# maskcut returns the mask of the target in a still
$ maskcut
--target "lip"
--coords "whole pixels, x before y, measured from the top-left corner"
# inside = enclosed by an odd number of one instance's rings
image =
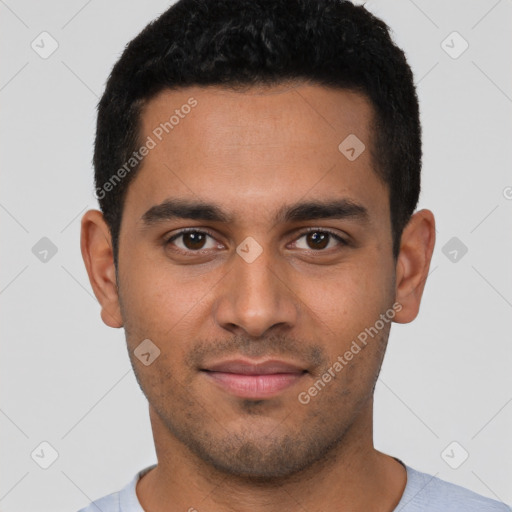
[[[269,360],[262,362],[255,362],[238,359],[215,363],[202,370],[206,377],[223,390],[241,398],[259,399],[270,398],[277,395],[298,382],[308,371],[295,364],[277,360]]]
[[[208,366],[204,370],[215,372],[230,373],[248,375],[266,375],[280,373],[302,373],[306,370],[295,364],[279,360],[268,360],[260,362],[256,362],[240,359],[223,361]]]

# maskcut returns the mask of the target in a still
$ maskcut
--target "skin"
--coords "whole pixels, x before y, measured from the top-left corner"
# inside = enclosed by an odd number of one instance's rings
[[[298,394],[309,389],[350,346],[353,340],[396,303],[400,306],[392,321],[407,324],[417,316],[435,242],[435,221],[431,210],[416,211],[403,232],[398,260],[393,259],[388,189],[374,171],[370,152],[372,107],[362,94],[299,83],[276,87],[255,87],[239,92],[215,87],[196,87],[162,92],[147,104],[142,114],[141,141],[191,97],[199,102],[147,156],[127,191],[120,234],[118,281],[114,267],[110,233],[99,210],[90,210],[82,217],[82,253],[93,290],[100,303],[102,320],[111,327],[125,329],[129,354],[139,383],[148,400],[158,465],[138,482],[137,495],[144,509],[152,512],[196,509],[224,511],[392,511],[399,502],[407,481],[404,466],[373,447],[373,392],[383,358],[391,323],[383,327],[308,404],[299,403]],[[294,385],[265,400],[238,398],[215,385],[200,369],[211,362],[239,356],[258,359],[278,358],[297,364],[308,371]],[[348,199],[367,208],[367,222],[354,218],[275,221],[276,210],[295,202]],[[166,219],[145,226],[143,214],[170,197],[212,202],[232,217],[231,222],[188,219]],[[337,148],[350,133],[365,143],[366,150],[351,162]],[[148,367],[133,354],[143,339],[151,339],[161,353]],[[263,250],[250,264],[235,249],[250,235]],[[330,238],[325,247],[303,232],[310,227],[344,236],[348,246]],[[171,235],[191,226],[210,233],[200,244],[186,236],[166,244]]]

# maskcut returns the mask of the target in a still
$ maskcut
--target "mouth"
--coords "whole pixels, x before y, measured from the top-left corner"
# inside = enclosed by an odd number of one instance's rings
[[[224,391],[241,398],[252,399],[263,399],[273,397],[296,384],[308,373],[306,369],[294,364],[276,360],[270,360],[259,363],[238,359],[212,364],[201,370],[210,381]]]

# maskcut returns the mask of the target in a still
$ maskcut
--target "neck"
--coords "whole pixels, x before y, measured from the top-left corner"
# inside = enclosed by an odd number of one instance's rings
[[[406,483],[406,469],[394,459],[378,451],[373,447],[372,410],[373,403],[369,403],[347,431],[339,445],[333,448],[328,457],[297,474],[281,479],[264,483],[221,473],[192,453],[171,434],[151,407],[150,414],[158,462],[156,467],[138,481],[137,494],[143,508],[156,512],[170,512],[188,510],[214,510],[218,512],[281,512],[288,510],[336,510],[342,512],[360,512],[368,510],[383,512],[393,512],[401,497]]]

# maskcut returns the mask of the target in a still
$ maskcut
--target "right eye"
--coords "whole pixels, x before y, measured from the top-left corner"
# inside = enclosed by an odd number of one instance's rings
[[[196,229],[185,229],[187,230],[182,230],[168,238],[165,243],[166,246],[174,246],[179,252],[186,253],[191,253],[200,252],[214,248],[217,246],[212,235],[204,231]],[[211,241],[208,246],[208,238],[210,237]]]

